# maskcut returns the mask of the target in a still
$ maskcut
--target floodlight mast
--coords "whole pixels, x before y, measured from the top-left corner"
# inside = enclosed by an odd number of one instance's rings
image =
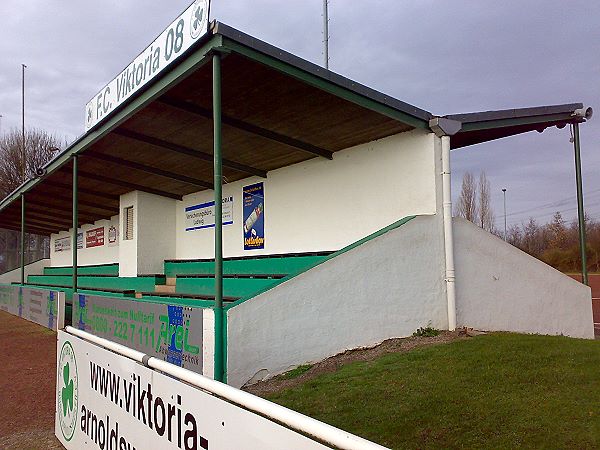
[[[323,0],[323,29],[324,41],[323,39],[324,47],[324,67],[329,70],[329,51],[328,47],[329,41],[329,29],[328,24],[329,20],[328,15],[328,4],[329,0]]]

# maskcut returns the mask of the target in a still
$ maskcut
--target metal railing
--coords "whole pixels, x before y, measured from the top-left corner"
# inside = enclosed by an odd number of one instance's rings
[[[380,445],[309,417],[251,394],[214,380],[130,348],[69,326],[64,329],[68,333],[95,344],[154,369],[188,383],[233,404],[252,412],[256,413],[325,444],[344,450],[383,450],[387,448]]]

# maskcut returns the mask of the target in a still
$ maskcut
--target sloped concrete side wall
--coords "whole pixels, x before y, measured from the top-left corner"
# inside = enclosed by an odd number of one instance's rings
[[[454,218],[457,303],[457,324],[484,330],[507,331],[568,336],[593,339],[594,335],[590,289],[533,257],[463,219]]]
[[[231,309],[228,313],[228,384],[239,387],[250,381],[257,381],[285,371],[300,364],[315,362],[348,349],[377,344],[388,338],[409,336],[419,327],[430,325],[439,329],[447,328],[447,309],[443,274],[444,270],[443,244],[438,216],[420,216],[399,227],[356,248],[334,258],[254,298]]]

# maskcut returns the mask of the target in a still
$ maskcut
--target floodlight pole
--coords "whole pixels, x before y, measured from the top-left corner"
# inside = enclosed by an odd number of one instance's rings
[[[22,155],[22,174],[21,172],[22,180],[23,184],[26,180],[26,159],[25,136],[25,68],[28,67],[24,64],[22,64],[22,147],[21,151]]]
[[[504,237],[505,243],[507,240],[507,223],[506,204],[506,193],[507,189],[505,188],[502,189],[503,194],[504,212]]]
[[[78,156],[73,154],[73,165],[72,198],[72,219],[73,223],[72,236],[72,285],[73,293],[77,292],[77,278],[78,272],[77,267],[78,263],[77,258],[77,253],[78,221]]]
[[[329,23],[328,14],[328,0],[323,0],[323,18],[324,50],[324,67],[329,70],[329,34],[328,27]]]
[[[577,194],[579,233],[580,248],[582,267],[582,277],[584,285],[588,285],[587,259],[586,256],[586,241],[585,218],[582,181],[581,166],[580,144],[579,123],[575,122],[573,125],[574,134],[573,138],[575,157],[575,166],[576,174]]]
[[[21,194],[21,246],[20,251],[21,255],[21,285],[25,285],[25,243],[26,225],[25,221],[26,213],[26,207],[25,194]]]
[[[214,187],[215,253],[215,304],[214,308],[215,322],[214,379],[223,382],[225,369],[224,344],[224,337],[223,284],[223,260],[222,237],[222,145],[221,141],[222,135],[221,110],[221,56],[216,52],[212,57],[213,67],[213,121]]]

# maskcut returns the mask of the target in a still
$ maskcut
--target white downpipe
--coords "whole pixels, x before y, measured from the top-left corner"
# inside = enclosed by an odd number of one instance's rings
[[[445,250],[445,277],[447,293],[448,321],[448,328],[451,332],[456,329],[456,302],[455,279],[454,252],[452,218],[451,179],[450,152],[450,136],[441,136],[442,152],[442,191],[443,213],[444,236]]]
[[[319,421],[251,394],[156,358],[147,355],[122,345],[68,326],[64,328],[66,332],[103,347],[114,352],[179,379],[208,392],[227,401],[264,416],[286,426],[291,429],[315,438],[317,440],[343,450],[390,450],[385,447]]]

